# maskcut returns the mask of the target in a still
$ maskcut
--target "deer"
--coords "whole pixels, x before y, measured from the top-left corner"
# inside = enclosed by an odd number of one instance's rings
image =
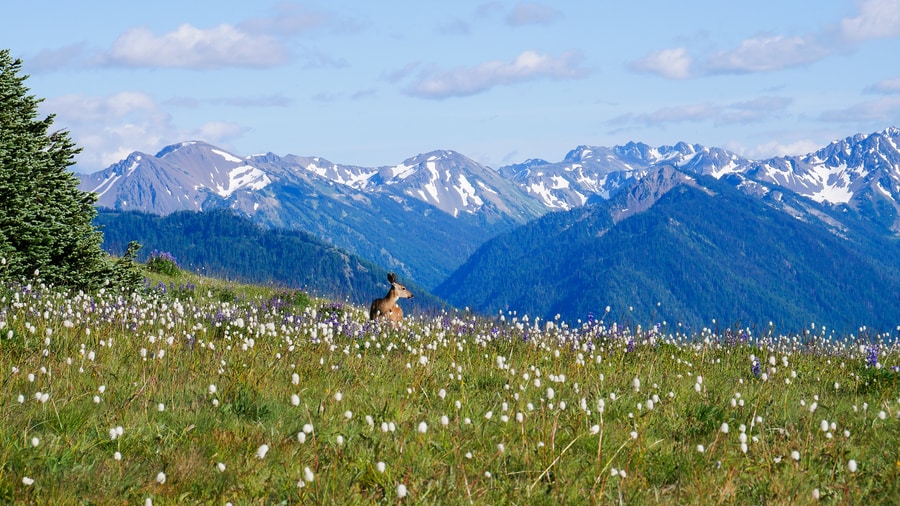
[[[370,320],[374,320],[378,318],[384,318],[389,319],[395,327],[403,319],[403,312],[401,308],[397,303],[400,298],[413,298],[414,296],[405,286],[397,282],[396,276],[392,271],[386,276],[391,286],[387,294],[384,298],[378,298],[372,302],[370,310]]]

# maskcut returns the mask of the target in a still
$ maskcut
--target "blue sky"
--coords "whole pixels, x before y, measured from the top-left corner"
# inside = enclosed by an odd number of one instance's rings
[[[42,114],[56,113],[55,127],[67,129],[82,151],[77,168],[84,173],[102,169],[136,151],[155,153],[168,144],[201,139],[243,156],[267,152],[323,157],[336,163],[370,166],[395,165],[410,157],[436,149],[453,149],[494,168],[536,157],[558,162],[577,145],[610,146],[634,140],[658,146],[682,141],[730,149],[749,158],[808,153],[842,137],[900,125],[900,0],[760,0],[749,2],[643,0],[609,1],[302,2],[163,0],[152,2],[31,0],[6,4],[0,45],[22,60],[31,93],[44,99]]]

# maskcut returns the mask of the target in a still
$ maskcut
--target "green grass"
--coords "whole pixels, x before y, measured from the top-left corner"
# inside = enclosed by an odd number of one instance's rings
[[[0,503],[51,504],[238,504],[676,504],[805,504],[817,500],[830,503],[892,503],[900,494],[900,388],[892,367],[900,363],[892,336],[778,336],[771,330],[739,340],[731,333],[685,336],[665,328],[623,328],[597,322],[579,327],[514,318],[486,319],[463,313],[408,318],[399,329],[366,322],[366,310],[267,287],[240,285],[178,273],[156,275],[140,293],[91,296],[57,292],[38,285],[0,289]],[[878,367],[873,367],[867,344],[881,340]],[[407,497],[398,499],[399,484],[407,488]],[[752,370],[754,355],[760,362],[759,375]]]

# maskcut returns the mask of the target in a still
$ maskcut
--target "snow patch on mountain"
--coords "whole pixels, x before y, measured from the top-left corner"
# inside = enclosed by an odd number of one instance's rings
[[[242,163],[243,160],[229,153],[216,149],[211,149],[211,152],[217,154],[223,158],[227,161],[235,163]]]
[[[264,188],[272,182],[268,175],[256,167],[245,165],[230,170],[228,174],[228,181],[227,186],[216,185],[216,193],[226,199],[236,191],[241,189],[260,190]]]

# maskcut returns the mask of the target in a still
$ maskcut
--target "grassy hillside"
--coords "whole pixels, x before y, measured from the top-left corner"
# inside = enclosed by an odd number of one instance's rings
[[[586,504],[807,503],[819,498],[841,503],[887,503],[900,495],[900,385],[895,370],[900,360],[894,335],[837,336],[818,329],[794,337],[743,331],[684,335],[671,328],[640,328],[598,319],[573,328],[561,322],[532,321],[506,313],[490,320],[456,312],[407,319],[399,329],[367,322],[364,308],[268,287],[239,285],[177,272],[174,277],[154,275],[139,293],[90,295],[58,292],[39,283],[0,288],[0,502],[34,504],[126,503],[131,504]]]
[[[181,267],[223,279],[303,290],[333,299],[365,304],[375,298],[384,296],[389,288],[386,270],[359,257],[324,242],[303,231],[264,228],[248,219],[225,210],[202,212],[179,212],[164,216],[135,212],[121,212],[101,210],[95,220],[104,233],[104,248],[115,254],[122,254],[130,241],[137,240],[143,245],[137,257],[145,262],[154,251],[172,254]],[[409,286],[417,296],[406,303],[407,308],[428,312],[444,305],[419,285],[401,277],[401,282]]]

